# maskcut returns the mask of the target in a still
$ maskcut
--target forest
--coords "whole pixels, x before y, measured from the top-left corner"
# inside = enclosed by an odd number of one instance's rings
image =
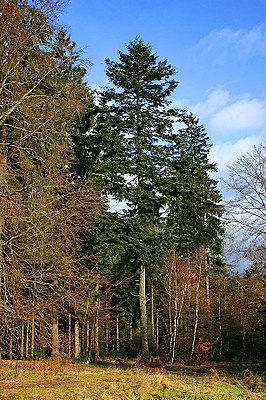
[[[88,67],[66,29],[59,26],[60,1],[46,0],[31,1],[0,0],[0,319],[0,358],[9,360],[73,358],[90,362],[109,357],[116,359],[137,358],[140,363],[149,363],[152,357],[160,357],[170,363],[183,359],[194,359],[199,361],[262,357],[266,350],[266,293],[265,248],[266,214],[266,145],[262,143],[230,167],[230,178],[226,184],[233,194],[229,201],[224,200],[213,177],[216,167],[209,158],[211,144],[207,133],[197,117],[187,110],[172,107],[171,94],[179,88],[175,69],[140,38],[133,38],[117,56],[117,61],[105,59],[109,87],[93,90],[85,79]],[[247,267],[236,265],[225,256],[227,242],[248,261]]]

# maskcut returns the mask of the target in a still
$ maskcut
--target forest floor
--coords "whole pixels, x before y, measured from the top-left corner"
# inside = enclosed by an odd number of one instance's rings
[[[135,368],[132,364],[119,361],[119,365],[111,361],[99,364],[90,364],[90,365],[66,362],[54,362],[48,361],[0,361],[0,400],[119,400],[158,400],[162,399],[213,400],[245,400],[266,399],[265,370],[265,363],[257,362],[241,364],[236,362],[224,363],[208,363],[204,365],[198,365],[190,366],[183,363],[157,368]]]

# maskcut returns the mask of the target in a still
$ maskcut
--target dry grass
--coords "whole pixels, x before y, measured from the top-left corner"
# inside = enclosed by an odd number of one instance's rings
[[[168,372],[158,369],[144,369],[108,367],[91,365],[64,363],[57,363],[49,361],[21,362],[0,361],[0,400],[97,400],[146,400],[174,399],[205,400],[214,399],[219,400],[266,399],[266,392],[262,390],[258,392],[252,392],[245,382],[226,376],[222,376],[214,369],[209,368],[209,374],[200,375],[196,374],[187,374],[183,372]]]

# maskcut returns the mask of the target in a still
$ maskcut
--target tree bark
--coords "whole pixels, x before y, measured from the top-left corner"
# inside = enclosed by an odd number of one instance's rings
[[[78,319],[76,319],[75,322],[74,332],[75,334],[75,347],[74,356],[75,358],[79,357],[81,353],[80,338],[80,325]]]
[[[58,320],[58,316],[59,315],[55,314],[52,319],[52,351],[51,356],[54,360],[58,360],[60,356],[59,353],[59,337]]]
[[[149,349],[148,340],[147,325],[146,304],[146,283],[145,272],[145,268],[142,264],[140,271],[139,293],[140,313],[140,320],[141,326],[140,324],[141,334],[141,342],[142,348],[141,357],[144,362],[149,362]]]

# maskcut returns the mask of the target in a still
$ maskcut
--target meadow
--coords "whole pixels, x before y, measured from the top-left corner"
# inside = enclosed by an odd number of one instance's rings
[[[245,400],[266,399],[266,388],[264,378],[265,364],[260,362],[254,363],[209,363],[205,365],[187,365],[181,362],[171,366],[163,366],[151,368],[137,368],[131,363],[111,360],[96,364],[72,363],[68,361],[54,362],[49,360],[43,361],[0,361],[0,400],[120,400],[155,400],[166,399],[209,400],[213,399],[220,400]]]

